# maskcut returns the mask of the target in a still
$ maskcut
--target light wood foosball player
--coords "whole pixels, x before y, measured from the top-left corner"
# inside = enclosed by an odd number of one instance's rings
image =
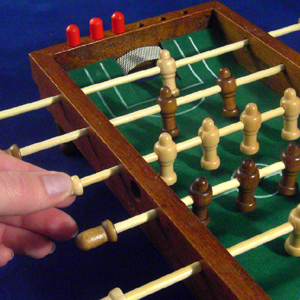
[[[170,52],[167,50],[162,50],[160,53],[160,58],[157,62],[157,65],[160,69],[160,73],[162,78],[163,84],[163,86],[166,86],[170,88],[174,97],[176,97],[179,96],[179,91],[177,87],[176,86],[175,80],[176,70],[176,64],[174,58],[170,57]]]
[[[240,119],[244,126],[243,132],[244,136],[243,141],[240,146],[241,152],[242,152],[248,155],[252,155],[258,152],[259,148],[259,144],[257,141],[257,135],[258,131],[261,126],[261,116],[256,104],[255,103],[251,103],[246,106],[245,110],[241,115]]]
[[[92,136],[92,138],[94,133],[91,134],[90,127],[89,129],[89,136]],[[161,217],[162,219],[160,220],[163,220],[163,216]],[[123,166],[125,165],[123,164],[122,164]],[[138,194],[134,195],[137,196],[137,195]],[[93,123],[93,122],[92,121],[92,123]],[[92,131],[93,131],[93,130],[92,129]],[[95,136],[94,135],[94,137],[95,137]],[[125,158],[125,160],[126,160],[126,159]],[[126,163],[125,164],[126,166]],[[130,171],[130,173],[131,173],[131,172]],[[150,175],[151,175],[151,174],[150,173]],[[125,177],[126,177],[126,176],[125,175]]]
[[[202,125],[199,130],[198,134],[202,141],[203,156],[201,159],[201,167],[208,170],[212,170],[217,169],[220,165],[220,159],[217,154],[217,147],[219,143],[219,133],[218,129],[214,124],[213,120],[209,118],[207,118],[203,121]]]

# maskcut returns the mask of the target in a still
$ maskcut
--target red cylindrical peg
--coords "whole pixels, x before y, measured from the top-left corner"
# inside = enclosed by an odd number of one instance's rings
[[[120,12],[116,12],[112,15],[111,19],[112,23],[112,31],[117,34],[123,33],[125,30],[125,22],[124,15]]]
[[[99,18],[92,18],[90,21],[90,34],[91,38],[95,40],[99,40],[103,38],[104,37],[103,28],[103,23],[101,19]]]
[[[80,34],[79,29],[76,25],[72,24],[66,28],[66,30],[67,42],[70,47],[74,47],[80,45],[81,41],[80,40]]]

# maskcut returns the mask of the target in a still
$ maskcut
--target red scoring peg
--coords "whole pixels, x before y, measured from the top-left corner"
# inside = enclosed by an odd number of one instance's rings
[[[81,41],[80,40],[80,34],[79,29],[76,25],[72,24],[66,28],[66,30],[67,42],[70,47],[74,47],[80,45]]]
[[[90,21],[90,34],[91,38],[95,40],[99,40],[103,38],[104,34],[103,33],[103,23],[101,19],[99,18],[92,18]]]
[[[125,22],[124,15],[120,12],[115,12],[112,16],[111,18],[112,22],[112,31],[117,34],[123,33],[125,30]]]

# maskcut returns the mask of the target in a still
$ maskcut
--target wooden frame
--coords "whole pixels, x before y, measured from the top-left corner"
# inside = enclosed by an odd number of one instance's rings
[[[257,71],[283,63],[287,67],[285,72],[264,81],[270,88],[280,94],[291,85],[300,94],[300,85],[296,80],[300,74],[300,57],[296,52],[218,2],[214,1],[128,25],[124,34],[116,35],[110,31],[105,32],[104,39],[95,41],[86,36],[79,47],[70,48],[66,43],[31,53],[30,58],[33,77],[39,87],[42,98],[61,94],[61,101],[51,106],[49,110],[60,127],[66,132],[87,127],[89,134],[74,143],[97,172],[118,164],[122,165],[122,173],[106,181],[107,184],[130,214],[135,215],[154,208],[159,208],[159,217],[141,227],[175,270],[199,260],[203,266],[203,272],[186,280],[186,284],[199,299],[270,299],[264,292],[217,240],[199,221],[135,150],[129,143],[68,76],[66,72],[110,57],[118,58],[130,50],[141,46],[158,45],[160,41],[207,28],[213,23],[218,25],[228,43],[245,39],[249,39],[249,46],[233,53],[240,64],[251,72]]]

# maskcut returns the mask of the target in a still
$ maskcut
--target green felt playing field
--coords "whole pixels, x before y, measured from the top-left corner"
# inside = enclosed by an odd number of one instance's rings
[[[257,200],[257,209],[250,213],[240,213],[235,210],[234,201],[237,195],[237,190],[232,190],[214,198],[209,210],[211,217],[211,222],[208,227],[225,247],[229,247],[258,234],[287,222],[289,213],[299,202],[298,195],[291,197],[279,196],[276,190],[276,185],[282,175],[278,173],[265,178],[260,184],[255,193]],[[297,299],[300,280],[299,258],[289,257],[283,247],[285,236],[237,257],[237,259],[246,270],[273,299],[285,299],[284,295],[288,295],[288,299]],[[202,150],[200,146],[191,149],[178,154],[174,167],[178,177],[178,182],[171,188],[181,197],[187,196],[189,187],[198,176],[206,176],[212,186],[231,179],[236,169],[247,156],[240,152],[240,146],[243,136],[241,131],[221,138],[218,148],[218,152],[221,162],[220,168],[214,171],[203,170],[200,166],[200,159],[202,155]],[[106,116],[110,119],[148,107],[155,104],[162,84],[160,76],[150,79],[127,84],[92,94],[89,97]],[[219,69],[225,66],[229,68],[232,74],[237,78],[247,75],[246,71],[237,64],[231,53],[179,68],[176,82],[181,97],[215,85]],[[227,119],[221,115],[222,107],[222,100],[220,95],[213,95],[179,107],[176,116],[176,123],[180,131],[180,135],[174,142],[182,142],[196,136],[203,120],[208,117],[212,118],[219,129],[240,119]],[[281,131],[283,124],[282,117],[278,117],[263,123],[258,135],[260,146],[259,152],[251,157],[260,168],[279,161],[281,153],[288,145],[288,141],[281,140]],[[219,36],[214,28],[163,42],[162,47],[169,50],[176,60],[215,48],[224,45],[223,39]],[[153,146],[157,142],[161,127],[161,118],[159,114],[117,127],[120,131],[139,152],[143,155],[153,152]],[[260,82],[255,82],[238,88],[236,94],[237,104],[241,112],[249,102],[255,102],[262,113],[278,107],[281,97],[273,92]],[[123,75],[121,69],[113,58],[70,72],[70,76],[79,86],[83,87]],[[158,162],[150,164],[158,171]]]

